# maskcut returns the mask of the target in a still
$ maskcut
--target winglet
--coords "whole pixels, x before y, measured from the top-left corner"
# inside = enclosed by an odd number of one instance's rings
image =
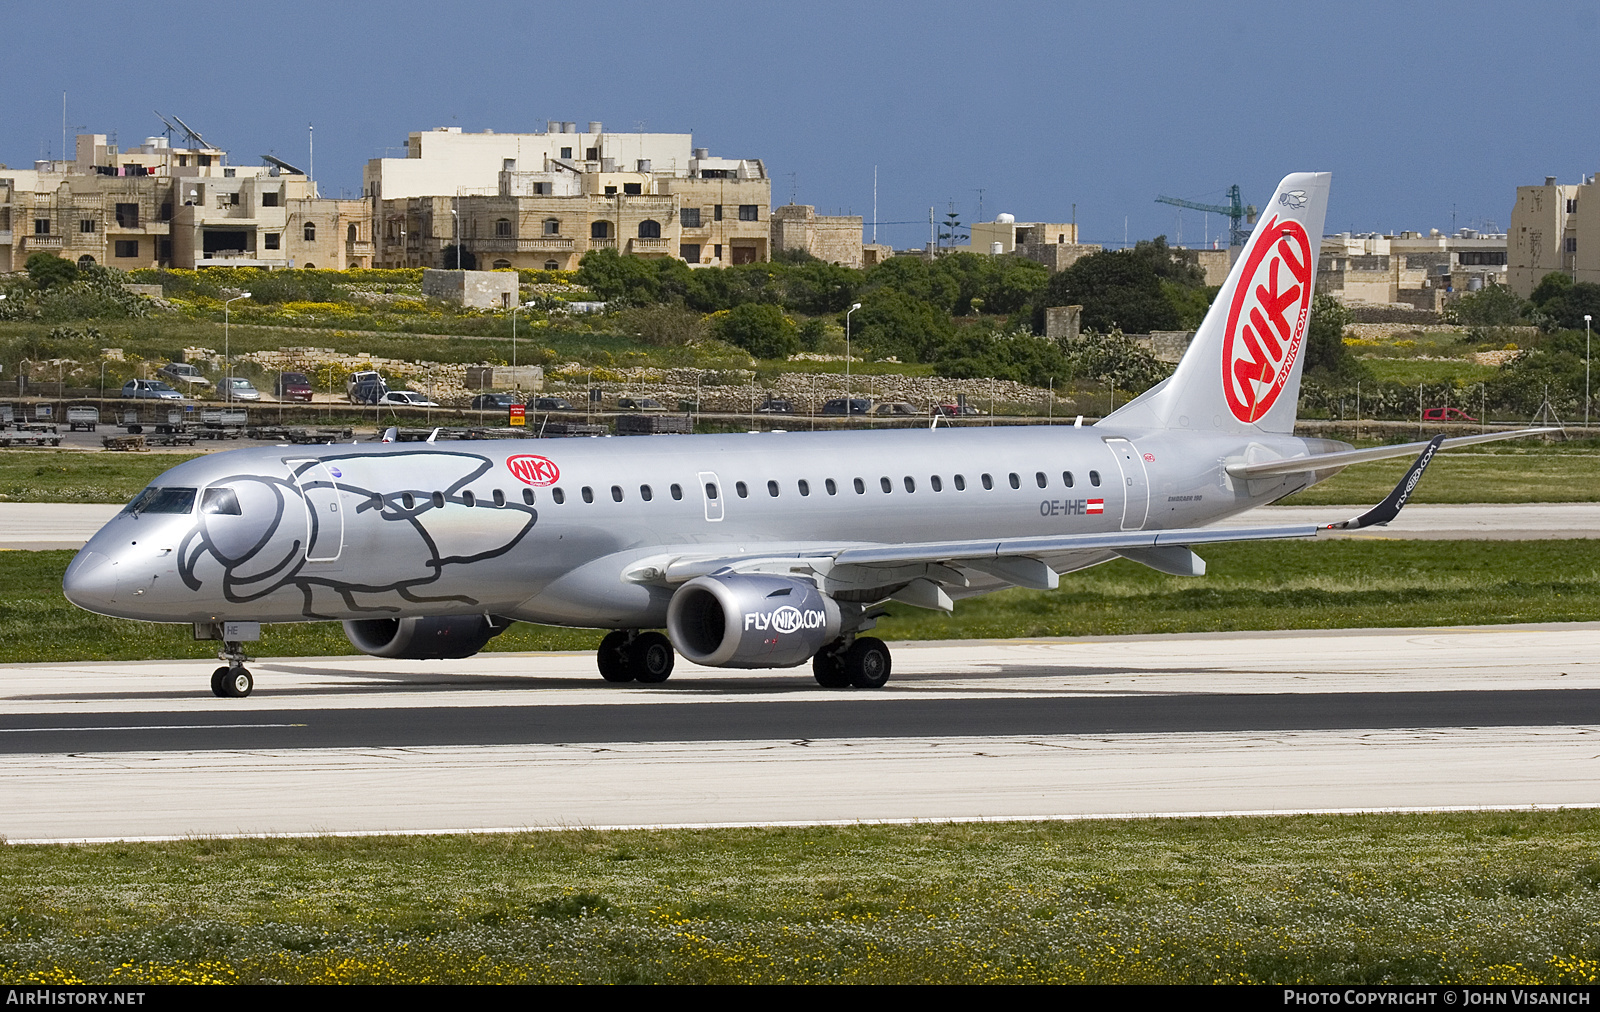
[[[1384,500],[1356,518],[1328,525],[1327,529],[1348,530],[1386,524],[1395,519],[1407,501],[1429,463],[1446,437],[1441,434],[1435,436],[1421,453],[1402,479]]]

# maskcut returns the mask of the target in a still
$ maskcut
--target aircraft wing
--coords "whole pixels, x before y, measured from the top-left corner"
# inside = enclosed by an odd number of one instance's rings
[[[1447,441],[1441,434],[1428,441],[1404,477],[1384,500],[1355,518],[1335,523],[1223,528],[1210,527],[1069,534],[1052,536],[892,544],[823,546],[760,556],[678,557],[632,570],[624,579],[672,584],[719,572],[817,575],[831,589],[886,589],[889,596],[926,607],[949,609],[952,601],[944,588],[969,588],[974,574],[983,582],[1053,590],[1060,584],[1057,569],[1067,559],[1079,560],[1067,569],[1096,564],[1116,555],[1173,575],[1204,575],[1206,563],[1191,550],[1194,546],[1229,542],[1310,538],[1322,530],[1362,528],[1391,522],[1405,505],[1428,464]]]
[[[1256,463],[1235,462],[1226,464],[1225,470],[1234,478],[1253,479],[1343,467],[1354,464],[1418,453],[1431,444],[1431,440],[1410,443],[1304,456]],[[1480,443],[1539,435],[1560,431],[1555,428],[1546,427],[1443,438],[1438,449],[1447,450]]]

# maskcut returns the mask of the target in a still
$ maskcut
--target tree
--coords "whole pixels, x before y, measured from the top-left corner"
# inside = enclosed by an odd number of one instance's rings
[[[864,293],[882,289],[891,289],[933,306],[942,314],[949,314],[953,309],[960,290],[958,282],[946,272],[936,269],[920,258],[905,256],[889,258],[870,270],[866,276]]]
[[[795,324],[774,304],[745,303],[719,315],[715,324],[717,336],[722,340],[741,348],[758,358],[783,359],[799,350],[800,341]]]
[[[40,252],[30,256],[26,262],[25,268],[31,279],[40,289],[47,289],[57,286],[71,284],[78,276],[78,266],[72,262],[50,253]]]
[[[612,248],[589,251],[582,258],[575,280],[601,300],[639,305],[649,305],[658,302],[659,286],[657,273],[648,263],[638,258],[621,256]]]
[[[1163,289],[1163,277],[1155,268],[1151,256],[1135,251],[1102,251],[1082,258],[1051,278],[1046,288],[1044,306],[1083,305],[1082,325],[1087,329],[1104,333],[1116,328],[1135,333],[1179,329],[1183,319]]]
[[[1469,326],[1508,326],[1522,322],[1528,306],[1506,286],[1491,285],[1479,291],[1462,295],[1449,309],[1454,322]],[[1570,280],[1565,290],[1570,290]]]
[[[862,298],[863,308],[850,316],[851,343],[857,355],[865,348],[878,358],[894,357],[906,362],[928,361],[928,356],[940,340],[952,335],[953,329],[947,309],[894,288],[882,288]]]
[[[1336,300],[1326,295],[1314,296],[1307,329],[1303,354],[1303,374],[1327,385],[1348,385],[1367,377],[1368,370],[1351,355],[1343,340],[1344,330],[1351,320],[1351,312]]]

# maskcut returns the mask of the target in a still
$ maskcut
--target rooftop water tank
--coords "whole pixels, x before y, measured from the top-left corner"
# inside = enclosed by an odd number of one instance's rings
[[[1014,224],[1016,219],[1012,213],[1001,213],[995,218],[995,223],[1002,224]]]

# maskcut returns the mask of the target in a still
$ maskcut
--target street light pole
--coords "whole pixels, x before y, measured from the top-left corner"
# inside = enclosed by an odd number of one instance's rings
[[[453,227],[457,260],[456,269],[461,270],[462,257],[461,242],[458,211],[453,208],[451,212],[453,217]]]
[[[229,306],[232,301],[249,298],[252,294],[247,291],[235,297],[224,301],[225,315],[225,358],[223,383],[225,387],[224,400],[231,403],[232,397],[231,374],[231,350],[229,342]]]
[[[1585,314],[1584,318],[1586,334],[1585,377],[1585,409],[1584,418],[1585,430],[1589,424],[1590,400],[1590,360],[1591,314]]]
[[[513,322],[513,360],[512,364],[514,380],[517,384],[515,391],[520,401],[520,387],[519,374],[517,370],[518,365],[517,350],[517,315],[522,308],[530,307],[534,304],[531,300],[527,302],[520,302],[513,310],[512,316]]]
[[[851,371],[851,314],[862,307],[859,302],[852,304],[847,312],[846,333],[847,346],[846,363],[845,406],[845,414],[848,419],[851,413],[850,389]]]

